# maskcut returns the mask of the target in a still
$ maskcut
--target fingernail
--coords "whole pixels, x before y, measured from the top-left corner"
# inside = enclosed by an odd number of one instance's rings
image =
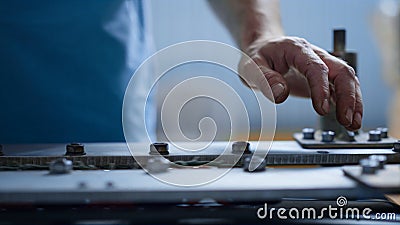
[[[329,102],[328,98],[327,100],[326,98],[323,102],[322,107],[322,109],[326,115],[327,113],[328,115],[330,107]]]
[[[276,85],[272,86],[272,91],[275,99],[276,99],[281,96],[284,92],[284,88],[285,89],[283,85],[281,83],[277,83],[279,84],[274,84]]]
[[[347,120],[349,123],[350,125],[352,123],[353,117],[353,110],[349,108],[348,110],[347,108],[346,114],[347,115],[345,115]]]
[[[357,126],[361,126],[361,122],[362,118],[361,114],[358,112],[356,112],[354,116],[354,122]]]

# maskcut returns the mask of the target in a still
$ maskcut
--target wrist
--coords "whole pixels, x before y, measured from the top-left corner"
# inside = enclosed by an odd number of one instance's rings
[[[266,3],[262,2],[255,1],[255,4],[243,11],[242,12],[242,17],[239,26],[237,37],[237,41],[240,48],[245,51],[252,45],[260,40],[265,41],[269,39],[283,36],[284,32],[281,23],[279,11],[279,4],[275,1],[271,1],[275,4],[271,4],[263,5]]]

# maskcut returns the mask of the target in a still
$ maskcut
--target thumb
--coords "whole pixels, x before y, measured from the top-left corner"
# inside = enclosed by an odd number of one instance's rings
[[[284,102],[287,98],[289,94],[289,89],[287,84],[285,80],[281,74],[271,69],[268,64],[263,57],[257,56],[251,58],[247,57],[242,57],[239,64],[239,74],[241,79],[245,84],[251,88],[257,89],[261,91],[263,95],[273,102],[278,103],[278,104]]]

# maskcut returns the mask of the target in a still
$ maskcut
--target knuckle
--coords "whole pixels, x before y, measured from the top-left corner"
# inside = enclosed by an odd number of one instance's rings
[[[260,55],[261,54],[255,54],[257,55],[253,55],[249,60],[249,61],[253,61],[255,63],[259,65],[260,64],[262,59]]]
[[[325,64],[321,62],[320,64],[321,70],[327,74],[329,73],[329,67]]]
[[[352,75],[354,77],[356,77],[356,73],[354,69],[350,66],[347,65],[348,73]]]
[[[326,72],[326,74],[329,70],[328,66],[320,60],[314,59],[310,59],[311,62],[312,60],[312,64],[322,72]]]
[[[279,78],[276,75],[276,74],[271,71],[267,71],[263,73],[264,77],[267,79],[268,83],[274,83],[278,82]]]
[[[340,73],[347,75],[351,75],[349,76],[353,77],[357,74],[356,73],[352,67],[347,65],[345,65],[341,67],[339,71],[340,71]]]
[[[359,89],[360,83],[360,82],[357,76],[354,76],[355,81],[357,89],[358,87]],[[361,92],[361,90],[359,91]],[[361,94],[362,93],[360,93],[360,94]]]
[[[246,72],[247,71],[251,69],[256,67],[256,59],[254,58],[250,58],[246,60],[245,60],[243,64],[243,68]]]
[[[311,49],[311,45],[306,39],[299,37],[295,37],[288,36],[281,38],[277,39],[273,39],[269,41],[270,46],[271,45],[274,45],[278,47],[284,47],[291,46],[299,48],[310,47]]]
[[[299,46],[299,41],[298,43],[297,38],[293,37],[287,37],[283,39],[282,42],[283,44],[287,45],[291,46],[289,45],[295,46]]]
[[[268,80],[268,78],[267,74],[264,74],[264,76],[257,76],[256,79],[256,85],[259,86],[265,86],[269,85],[269,81],[271,78],[271,74]]]
[[[298,42],[302,44],[307,46],[308,45],[309,45],[308,41],[306,39],[302,38],[297,38]]]
[[[346,64],[346,65],[341,66],[338,70],[339,74],[340,75],[344,75],[349,76],[353,78],[355,81],[355,70],[351,67]]]
[[[273,71],[269,68],[270,67],[264,63],[263,60],[260,55],[255,55],[250,58],[246,60],[245,61],[242,66],[242,71],[245,76],[252,74],[252,76],[263,77],[269,78],[270,77],[274,75]],[[262,76],[257,76],[259,75],[264,75]]]
[[[246,72],[248,69],[250,65],[251,61],[250,60],[246,60],[244,61],[240,64],[239,68],[241,71],[242,72]]]
[[[291,39],[293,44],[304,47],[308,47],[310,45],[308,41],[306,39],[299,37],[294,37],[292,38]]]
[[[250,56],[248,57],[251,57],[255,55],[257,55],[258,51],[259,53],[260,48],[260,44],[253,44],[255,43],[251,44],[252,45],[248,46],[245,52]]]
[[[355,93],[353,92],[349,92],[351,93],[337,93],[337,97],[338,101],[339,101],[346,105],[354,105],[354,104],[356,101]]]
[[[320,60],[317,60],[310,58],[306,61],[306,65],[307,67],[305,70],[305,74],[304,74],[307,78],[311,78],[312,79],[316,77],[319,77],[324,76],[328,77],[329,69],[323,62],[320,62]]]

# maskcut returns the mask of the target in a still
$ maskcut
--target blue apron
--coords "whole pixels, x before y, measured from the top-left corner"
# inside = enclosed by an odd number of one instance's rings
[[[134,71],[147,56],[152,52],[151,37],[148,27],[148,6],[141,1],[115,0],[110,1],[92,0],[76,0],[54,1],[50,0],[28,1],[16,1],[10,0],[1,2],[0,10],[0,143],[32,143],[55,142],[100,142],[123,141],[122,122],[122,104],[125,88]],[[145,138],[142,127],[138,127],[137,142]],[[143,110],[139,110],[131,116],[143,117]],[[149,124],[150,130],[155,126]]]

